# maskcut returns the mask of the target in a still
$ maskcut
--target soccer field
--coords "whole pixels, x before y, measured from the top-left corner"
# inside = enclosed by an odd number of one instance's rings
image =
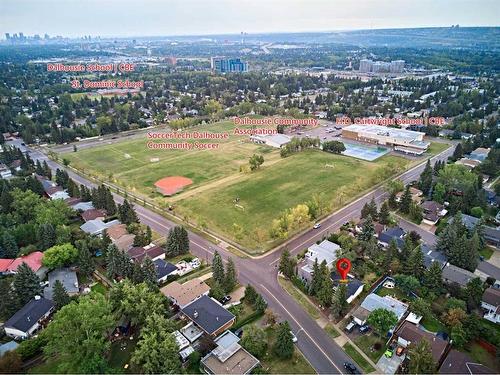
[[[328,154],[317,150],[312,150],[299,153],[266,167],[265,162],[261,170],[245,175],[237,181],[219,185],[203,193],[178,201],[176,210],[198,222],[202,222],[209,228],[239,243],[252,253],[256,254],[265,252],[283,240],[270,238],[270,230],[273,219],[277,219],[285,210],[307,202],[316,194],[322,194],[330,212],[340,207],[355,196],[403,169],[411,162],[403,157],[385,156],[374,163],[339,155]],[[239,197],[238,203],[233,201]]]
[[[221,141],[218,150],[189,151],[181,150],[153,150],[146,147],[148,141],[145,137],[67,153],[60,155],[70,160],[72,166],[87,174],[118,185],[163,207],[173,204],[175,214],[200,227],[208,229],[243,246],[249,253],[258,254],[266,251],[285,240],[273,238],[269,233],[274,219],[278,219],[286,210],[307,202],[320,194],[327,213],[335,210],[378,183],[408,168],[410,164],[417,162],[401,156],[386,155],[372,162],[315,150],[304,151],[281,159],[278,149],[257,145],[248,141],[248,137],[237,137],[231,134],[234,125],[228,121],[197,128],[197,131],[230,132],[229,140]],[[177,175],[193,179],[193,184],[184,191],[171,197],[162,197],[154,187],[154,183],[164,177]],[[248,164],[248,158],[255,153],[263,154],[265,161],[259,170],[249,173],[240,172],[240,166]],[[289,236],[311,223],[304,224],[290,232]]]

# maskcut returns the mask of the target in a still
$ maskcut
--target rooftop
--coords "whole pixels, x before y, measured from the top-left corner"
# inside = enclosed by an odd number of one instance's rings
[[[459,285],[464,286],[472,279],[478,277],[471,272],[448,263],[442,270],[442,276],[445,281],[458,283]]]
[[[157,273],[158,280],[159,279],[160,279],[171,274],[172,272],[177,271],[177,267],[174,265],[162,259],[158,259],[154,261],[154,262]]]
[[[53,293],[53,288],[56,281],[60,281],[66,290],[68,294],[75,294],[79,292],[79,287],[78,280],[76,272],[68,268],[61,268],[53,271],[48,274],[49,287],[48,285],[44,291],[44,297],[48,299],[52,299]]]
[[[334,243],[327,240],[323,240],[320,244],[314,244],[308,248],[308,251],[305,256],[314,262],[317,258],[318,263],[320,264],[325,260],[328,266],[330,264],[337,259],[337,251],[340,250],[340,246]]]
[[[182,307],[188,304],[192,301],[206,294],[210,291],[210,287],[203,281],[197,278],[185,282],[184,284],[181,284],[176,281],[170,283],[162,288],[161,287],[161,292],[166,296],[174,300],[178,306]]]
[[[423,340],[428,341],[431,345],[431,350],[433,358],[435,362],[439,362],[443,355],[444,355],[449,344],[448,342],[438,337],[433,334],[418,328],[415,324],[405,321],[397,331],[395,334],[405,340],[415,344]]]
[[[228,323],[234,320],[235,316],[227,310],[218,302],[208,296],[204,295],[189,304],[182,309],[183,314],[187,316],[208,334],[214,334]]]
[[[448,354],[444,360],[439,370],[439,374],[468,374],[472,375],[481,374],[495,374],[495,371],[490,369],[482,364],[476,362],[466,354],[462,352],[452,349]]]
[[[482,301],[483,301],[493,306],[500,306],[500,289],[491,287],[487,288],[489,289],[486,289],[482,297]]]
[[[54,305],[53,302],[47,299],[39,297],[35,297],[35,298],[31,300],[18,311],[5,323],[4,327],[9,328],[13,328],[18,330],[22,332],[27,332],[46,314],[52,309]]]
[[[380,308],[394,312],[399,320],[404,314],[408,310],[408,305],[390,296],[386,296],[382,297],[376,294],[370,293],[361,304],[361,308],[362,307],[370,312]]]
[[[15,259],[8,265],[7,270],[9,272],[16,272],[18,267],[23,263],[26,263],[35,273],[42,267],[42,263],[43,253],[39,251],[36,251],[25,256],[19,257]]]
[[[424,133],[401,129],[388,127],[379,125],[364,125],[354,124],[345,127],[341,130],[344,130],[372,135],[373,136],[384,136],[393,138],[397,138],[404,141],[408,143],[414,141],[418,141],[418,139],[424,135]]]

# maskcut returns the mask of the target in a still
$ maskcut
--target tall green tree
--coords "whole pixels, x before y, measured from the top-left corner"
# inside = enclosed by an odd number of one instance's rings
[[[294,351],[293,338],[290,326],[288,322],[284,321],[278,325],[276,336],[276,340],[273,349],[274,353],[281,359],[290,359],[293,355]]]
[[[57,371],[63,373],[104,373],[108,368],[106,356],[110,348],[110,343],[108,336],[116,324],[110,304],[104,296],[98,293],[94,293],[81,297],[76,301],[65,306],[56,313],[52,321],[45,330],[43,334],[48,341],[43,351],[47,357],[57,357]]]
[[[280,257],[279,270],[284,276],[290,279],[295,275],[295,273],[296,261],[292,258],[291,258],[289,250],[285,248]]]
[[[424,278],[424,285],[430,290],[437,294],[441,293],[443,287],[442,282],[442,270],[441,266],[439,262],[433,262],[430,266],[424,273],[423,280]]]
[[[187,253],[189,250],[189,241],[188,234],[185,228],[180,226],[176,226],[169,231],[166,244],[165,249],[167,256],[171,257],[176,256]]]
[[[225,278],[225,273],[223,261],[220,255],[216,250],[214,254],[212,262],[212,276],[214,281],[220,285],[223,285]]]
[[[432,186],[433,172],[433,170],[430,163],[430,159],[428,159],[425,167],[419,178],[419,189],[426,195],[428,195],[430,190]]]
[[[56,231],[53,225],[49,223],[45,223],[47,224],[41,224],[38,228],[38,237],[40,242],[40,246],[41,250],[45,250],[55,245],[56,243]]]
[[[53,287],[53,299],[56,310],[60,310],[63,306],[67,305],[70,301],[70,297],[67,292],[60,280],[56,280]]]
[[[265,354],[267,349],[267,337],[266,332],[262,329],[253,324],[251,324],[244,327],[243,331],[243,335],[240,344],[253,355],[258,358],[262,358]]]
[[[323,284],[323,274],[320,269],[317,258],[316,258],[313,265],[313,270],[310,283],[309,284],[309,294],[315,296],[316,296],[320,289],[322,284]]]
[[[369,214],[365,219],[362,226],[361,232],[358,237],[360,241],[369,241],[374,237],[375,233],[375,229],[374,224],[372,218],[373,217]]]
[[[431,374],[436,373],[437,366],[433,359],[431,347],[429,341],[425,340],[421,340],[417,343],[412,343],[409,348],[408,353],[408,357],[411,358],[409,362],[409,374]]]
[[[17,272],[14,277],[13,286],[16,296],[17,307],[19,308],[23,306],[27,303],[33,298],[37,295],[41,295],[42,291],[42,287],[40,285],[40,278],[36,274],[27,264],[23,262],[17,269]]]
[[[412,201],[412,197],[410,191],[410,187],[411,186],[407,185],[402,196],[399,204],[399,208],[402,213],[409,214]]]
[[[19,250],[18,246],[15,239],[10,233],[6,232],[5,231],[2,237],[2,242],[1,246],[5,257],[13,259],[17,257]]]
[[[379,214],[379,220],[380,224],[384,225],[388,225],[390,220],[390,212],[389,205],[387,201],[384,201],[382,205],[381,206]]]
[[[347,308],[348,305],[347,300],[347,286],[344,284],[340,284],[335,291],[332,301],[332,305],[331,307],[333,315],[338,318],[342,316]]]
[[[181,373],[181,364],[178,352],[178,347],[175,339],[172,333],[175,329],[175,325],[163,316],[157,313],[149,314],[146,320],[145,325],[141,330],[138,343],[131,360],[132,362],[140,367],[144,373],[149,374],[165,373],[166,374],[174,374]]]
[[[80,274],[88,278],[92,275],[95,270],[95,263],[89,250],[87,245],[84,243],[78,250],[78,257],[77,261],[78,267]]]
[[[395,326],[398,321],[398,319],[395,313],[385,309],[379,308],[372,311],[369,315],[367,319],[367,323],[383,338],[391,328]]]
[[[229,293],[234,290],[235,287],[237,283],[237,274],[236,267],[232,258],[229,258],[226,268],[223,285],[225,293]]]

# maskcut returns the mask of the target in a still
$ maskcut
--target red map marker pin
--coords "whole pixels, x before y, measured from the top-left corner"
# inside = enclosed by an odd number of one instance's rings
[[[351,263],[349,259],[345,258],[340,258],[336,263],[336,267],[342,279],[340,282],[347,283],[347,275],[349,271],[351,268]]]

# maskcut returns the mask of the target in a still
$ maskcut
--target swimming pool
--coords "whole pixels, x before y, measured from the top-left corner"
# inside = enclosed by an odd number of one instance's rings
[[[391,151],[389,148],[377,146],[372,146],[343,142],[345,146],[346,150],[342,154],[346,156],[350,156],[356,158],[368,161],[373,161],[386,154]]]

